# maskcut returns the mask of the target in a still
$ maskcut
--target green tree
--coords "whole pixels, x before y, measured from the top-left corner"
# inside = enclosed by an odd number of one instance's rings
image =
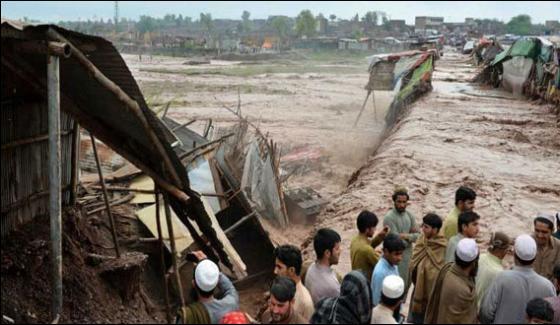
[[[382,16],[382,24],[384,29],[386,30],[390,30],[391,28],[389,21],[389,20],[386,16]]]
[[[142,15],[139,20],[136,24],[136,28],[139,32],[141,34],[145,34],[146,32],[150,32],[154,31],[156,26],[154,18],[153,18],[149,16]]]
[[[212,17],[210,13],[200,13],[200,23],[206,30],[206,31],[211,38],[214,26],[213,25],[213,21]]]
[[[301,37],[301,36],[306,35],[304,36],[310,37],[314,35],[316,31],[316,26],[317,22],[310,10],[302,10],[296,19],[296,31],[297,35]]]
[[[378,16],[376,12],[368,11],[362,18],[362,22],[368,27],[372,27],[377,26],[378,22]]]
[[[238,31],[241,32],[250,32],[252,27],[251,25],[250,16],[250,12],[246,11],[243,11],[241,18],[242,18],[242,23],[241,21],[240,28],[238,25]]]
[[[329,14],[329,18],[333,23],[336,19],[338,17],[334,14],[331,14],[330,16]]]
[[[528,15],[526,15],[522,14],[524,15],[519,15],[512,18],[507,24],[507,29],[508,33],[519,35],[526,35],[530,34],[532,27],[531,21],[531,17]]]
[[[275,18],[271,21],[271,25],[280,40],[282,44],[285,39],[286,39],[289,33],[289,27],[288,22],[286,17],[279,16]]]

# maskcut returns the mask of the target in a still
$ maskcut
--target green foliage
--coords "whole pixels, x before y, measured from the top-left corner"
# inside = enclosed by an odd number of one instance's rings
[[[368,27],[377,26],[378,24],[378,16],[376,12],[368,11],[362,18],[362,22],[368,26]]]
[[[512,18],[507,24],[507,29],[508,33],[519,35],[528,35],[531,33],[532,27],[531,21],[531,17],[528,15],[522,14],[524,15],[519,15]]]
[[[136,27],[140,34],[144,34],[147,32],[153,32],[156,26],[154,18],[150,17],[151,16],[142,15],[141,17],[140,15],[140,20],[136,23]]]
[[[237,28],[242,30],[240,31],[242,32],[250,32],[252,27],[252,24],[250,20],[250,12],[246,11],[243,11],[242,15],[242,19],[241,28]]]
[[[286,17],[279,16],[274,18],[271,22],[271,26],[275,31],[277,36],[281,39],[283,39],[288,36],[289,32],[289,27],[288,22]]]
[[[302,10],[296,19],[296,31],[297,35],[301,37],[301,36],[306,35],[304,36],[310,37],[314,35],[316,31],[317,22],[310,10]]]

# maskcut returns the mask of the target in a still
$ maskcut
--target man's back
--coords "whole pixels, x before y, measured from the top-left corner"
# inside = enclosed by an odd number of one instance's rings
[[[487,291],[494,281],[497,275],[503,271],[502,261],[497,257],[488,252],[481,255],[479,261],[479,266],[478,273],[476,279],[476,289],[479,307]]]
[[[305,285],[312,297],[315,306],[321,299],[329,297],[337,297],[340,293],[340,283],[337,278],[335,272],[329,267],[321,265],[315,261],[309,268],[306,274]]]
[[[454,262],[455,260],[455,255],[458,243],[460,240],[466,238],[460,233],[458,233],[458,234],[452,237],[449,240],[446,250],[445,258],[445,262],[447,263]]]
[[[220,274],[218,286],[224,293],[221,299],[215,298],[208,302],[203,303],[206,308],[207,309],[212,322],[212,324],[218,324],[222,317],[229,312],[239,310],[239,296],[235,288],[229,279],[224,275]]]
[[[502,323],[519,324],[525,322],[525,309],[527,304],[531,299],[538,298],[545,298],[555,295],[555,290],[553,284],[545,278],[539,275],[530,267],[523,267],[517,266],[512,270],[504,271],[499,274],[488,291],[481,305],[480,314],[481,323]]]
[[[373,247],[376,243],[372,244],[366,237],[362,235],[358,235],[352,239],[350,247],[351,262],[351,266],[352,270],[361,270],[365,275],[369,282],[372,272],[380,257]]]
[[[458,217],[460,213],[460,212],[459,208],[455,207],[450,212],[445,220],[443,224],[442,231],[445,237],[449,240],[454,236],[458,234]]]
[[[309,321],[314,312],[314,305],[310,294],[307,288],[303,285],[300,280],[296,285],[296,292],[294,306],[294,312],[300,315],[305,320]]]
[[[464,275],[455,264],[443,280],[443,284],[441,290],[441,294],[439,312],[437,319],[437,323],[445,323],[468,324],[476,321],[476,315],[477,307],[472,305],[476,303],[476,294],[473,279]]]

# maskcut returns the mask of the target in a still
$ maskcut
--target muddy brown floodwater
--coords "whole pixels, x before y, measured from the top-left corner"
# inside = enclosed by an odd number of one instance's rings
[[[379,123],[375,121],[371,98],[357,128],[352,127],[366,94],[364,87],[368,80],[366,56],[342,62],[335,57],[324,62],[307,60],[283,62],[267,61],[249,65],[243,62],[211,61],[210,65],[192,66],[182,65],[185,59],[165,57],[156,57],[151,61],[138,62],[138,56],[124,55],[126,61],[145,95],[154,106],[171,102],[170,116],[182,123],[194,119],[202,120],[210,118],[219,125],[229,125],[237,119],[222,106],[237,107],[238,95],[240,91],[242,113],[247,116],[274,140],[279,143],[288,163],[293,164],[292,158],[301,158],[296,163],[300,165],[302,172],[289,178],[287,187],[311,186],[327,199],[344,189],[351,174],[367,160],[384,125],[381,121],[391,100],[389,92],[376,92],[376,105]]]
[[[356,233],[355,218],[362,209],[369,209],[381,217],[392,207],[391,194],[396,186],[406,186],[411,196],[409,209],[420,225],[422,216],[429,212],[435,212],[445,218],[454,205],[454,191],[464,183],[477,191],[476,212],[481,215],[481,231],[478,239],[485,248],[491,231],[503,231],[513,237],[532,231],[532,220],[539,211],[553,212],[560,210],[560,130],[556,124],[555,117],[546,106],[535,105],[500,90],[486,88],[468,83],[474,72],[464,56],[448,52],[436,64],[433,85],[435,90],[413,104],[409,115],[396,125],[388,137],[361,170],[355,182],[342,193],[334,198],[317,227],[330,227],[340,232],[343,246],[340,264],[335,267],[342,275],[350,270],[349,244],[351,239]],[[306,256],[309,261],[315,257],[311,247],[307,247]]]

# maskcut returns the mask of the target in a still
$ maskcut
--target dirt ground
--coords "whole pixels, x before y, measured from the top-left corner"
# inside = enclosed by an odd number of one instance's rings
[[[154,285],[158,275],[155,261],[148,261],[142,278],[139,282],[140,288],[130,299],[122,299],[116,286],[102,275],[101,265],[93,265],[88,260],[88,254],[93,253],[105,256],[114,256],[114,246],[111,239],[108,223],[104,214],[96,214],[89,216],[77,209],[69,208],[63,214],[63,296],[63,311],[60,323],[163,323],[165,319],[161,289]],[[51,315],[52,280],[50,260],[50,229],[48,217],[38,217],[34,222],[13,233],[2,241],[2,270],[1,275],[2,287],[2,314],[11,318],[17,323],[51,323],[53,319]],[[114,207],[114,214],[121,242],[121,261],[132,261],[128,253],[136,250],[122,243],[129,235],[137,238],[139,222],[121,216],[129,216],[132,211],[125,211],[120,207]]]

